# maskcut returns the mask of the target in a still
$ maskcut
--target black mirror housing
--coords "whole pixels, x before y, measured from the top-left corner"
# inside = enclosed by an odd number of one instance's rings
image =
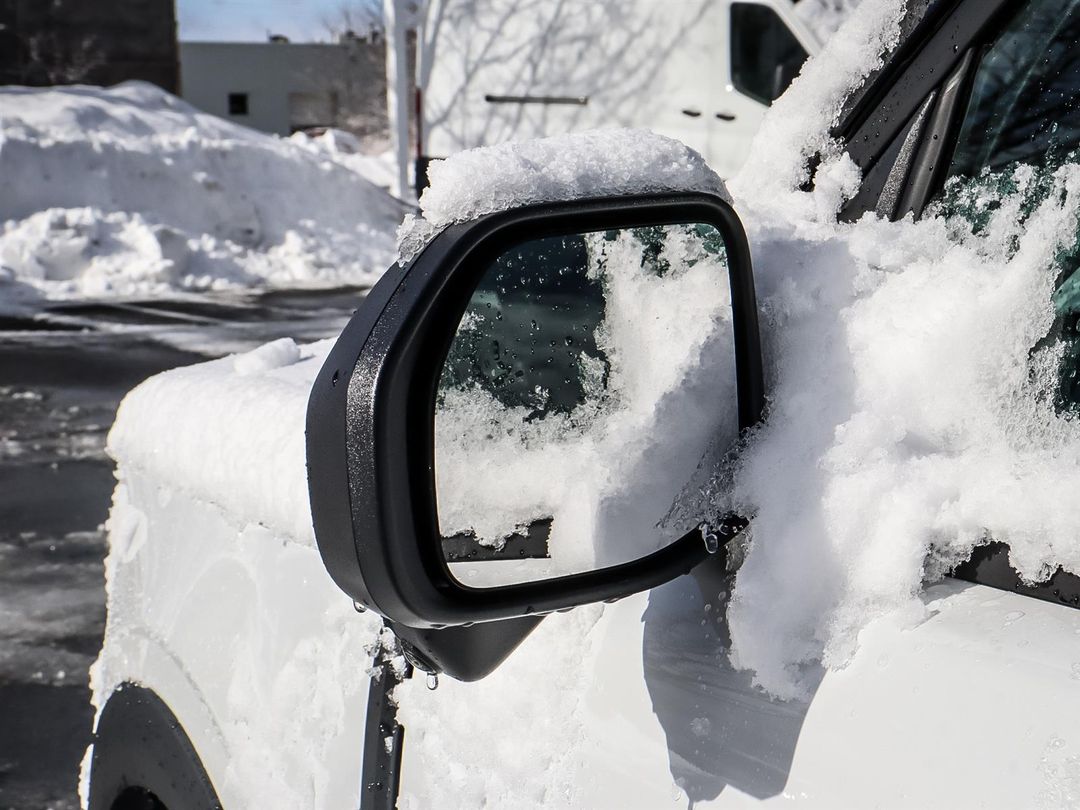
[[[574,230],[592,231],[694,222],[712,224],[726,240],[733,313],[739,428],[746,429],[760,420],[764,397],[756,302],[749,249],[743,227],[731,206],[714,194],[689,192],[540,204],[491,214],[444,229],[410,264],[393,266],[374,287],[333,347],[315,382],[307,409],[307,456],[312,516],[319,549],[330,576],[352,599],[398,625],[420,631],[535,616],[588,603],[620,598],[661,584],[692,569],[710,554],[697,530],[643,558],[604,569],[539,581],[481,589],[462,585],[452,577],[440,549],[434,473],[434,427],[436,386],[454,331],[484,267],[511,244]]]

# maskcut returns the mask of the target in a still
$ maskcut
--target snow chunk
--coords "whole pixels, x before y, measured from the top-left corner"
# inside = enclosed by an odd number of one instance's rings
[[[234,357],[233,364],[236,373],[241,376],[250,376],[296,363],[301,359],[301,350],[291,338],[282,338],[266,344],[251,351]]]
[[[487,214],[536,203],[680,190],[708,191],[730,199],[722,181],[695,151],[675,140],[643,130],[604,129],[467,150],[429,166],[430,185],[420,197],[421,218],[407,218],[398,232],[400,261],[405,262],[416,256],[437,233],[450,225]]]
[[[259,133],[203,113],[152,85],[133,82],[106,89],[82,86],[43,89],[0,87],[0,224],[0,281],[17,282],[0,287],[0,297],[23,295],[52,297],[162,295],[178,290],[371,284],[394,259],[393,231],[406,207],[373,184],[346,159],[335,159],[290,140]]]

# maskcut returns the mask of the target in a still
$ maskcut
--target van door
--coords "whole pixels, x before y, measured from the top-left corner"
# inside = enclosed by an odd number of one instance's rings
[[[767,105],[785,88],[814,47],[810,36],[793,17],[789,0],[766,3],[705,0],[665,3],[654,0],[584,3],[523,3],[506,0],[434,0],[424,21],[418,60],[423,114],[422,156],[438,158],[468,148],[601,127],[644,128],[680,140],[700,152],[720,175],[728,178],[741,166]],[[731,45],[735,36],[741,37],[734,81]]]

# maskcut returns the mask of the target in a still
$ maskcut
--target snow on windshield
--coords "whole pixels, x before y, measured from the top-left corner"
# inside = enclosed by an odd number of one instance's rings
[[[394,259],[393,228],[403,215],[403,206],[363,177],[356,156],[337,155],[315,143],[292,141],[258,133],[201,112],[153,86],[132,81],[115,87],[0,88],[0,300],[18,297],[143,296],[180,291],[372,283]]]

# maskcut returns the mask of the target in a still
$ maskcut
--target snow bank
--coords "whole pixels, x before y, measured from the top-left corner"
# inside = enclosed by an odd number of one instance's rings
[[[582,132],[522,142],[465,150],[428,166],[430,185],[419,198],[421,217],[407,217],[398,232],[400,259],[405,262],[420,252],[436,233],[453,223],[531,203],[687,189],[710,191],[729,199],[722,181],[693,150],[678,141],[646,131],[609,129]]]
[[[365,145],[355,136],[348,132],[335,129],[329,129],[320,135],[311,136],[303,132],[295,133],[288,139],[293,143],[323,158],[339,163],[384,190],[388,190],[392,188],[397,178],[396,157],[393,149],[385,149],[381,151],[365,150]]]
[[[149,84],[127,83],[112,88],[76,87],[41,89],[10,87],[0,90],[0,234],[0,298],[35,292],[51,297],[161,294],[177,290],[353,284],[370,284],[394,259],[392,231],[401,218],[404,206],[370,182],[348,162],[290,141],[258,133],[203,113]]]

